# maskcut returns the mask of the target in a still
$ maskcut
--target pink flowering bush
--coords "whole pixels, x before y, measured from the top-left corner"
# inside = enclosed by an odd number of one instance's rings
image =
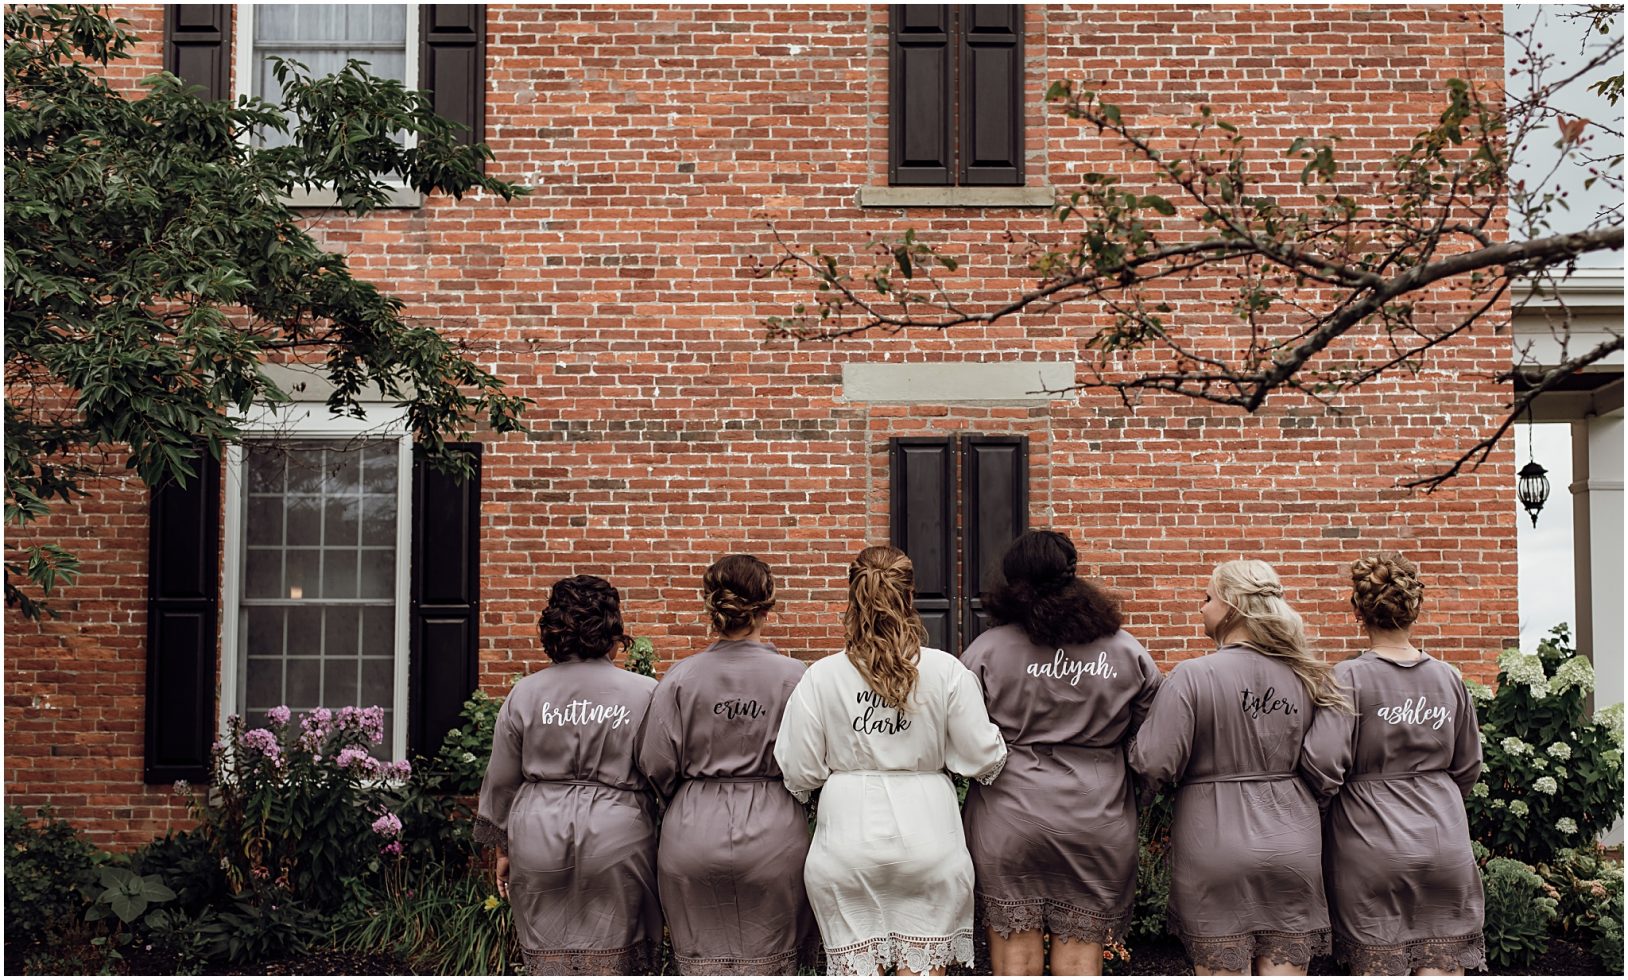
[[[408,763],[382,763],[372,751],[384,741],[384,711],[378,707],[346,707],[337,709],[319,708],[296,716],[285,706],[267,712],[267,727],[246,729],[240,717],[228,718],[227,733],[214,747],[211,770],[212,793],[192,795],[192,805],[201,827],[219,857],[231,892],[273,904],[293,901],[318,912],[332,912],[389,871],[406,850],[401,819],[395,812],[405,797],[401,782],[412,774]]]

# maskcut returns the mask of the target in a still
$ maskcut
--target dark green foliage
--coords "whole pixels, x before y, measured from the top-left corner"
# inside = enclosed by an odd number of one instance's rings
[[[1556,915],[1556,902],[1543,881],[1530,866],[1510,858],[1492,857],[1483,864],[1483,882],[1485,894],[1485,936],[1488,965],[1493,973],[1514,973],[1532,963],[1547,948],[1549,927]]]
[[[386,173],[425,193],[488,192],[508,199],[524,190],[480,172],[487,147],[463,147],[423,94],[369,75],[354,61],[336,75],[313,79],[294,63],[279,64],[287,111],[260,100],[202,102],[167,73],[148,78],[139,98],[112,91],[99,67],[127,58],[137,39],[102,6],[10,6],[5,13],[5,520],[20,526],[80,497],[93,470],[87,452],[121,458],[147,485],[194,479],[200,443],[216,456],[235,438],[250,407],[288,399],[263,370],[269,354],[314,363],[335,387],[327,403],[337,414],[361,414],[356,403],[371,389],[405,404],[412,433],[440,467],[459,469],[469,461],[446,446],[481,425],[514,432],[526,403],[432,328],[404,321],[401,302],[351,274],[344,255],[323,250],[284,201],[293,190],[331,187],[345,212],[363,215],[387,201]],[[78,569],[73,554],[43,542],[5,565],[5,601],[31,616],[43,611],[24,580],[46,595]],[[254,150],[265,134],[293,132],[292,144]]]
[[[221,909],[207,914],[195,926],[208,958],[235,966],[263,963],[299,955],[309,950],[322,935],[322,919],[316,909],[307,907],[294,895],[275,887],[255,893],[236,895],[226,901]]]
[[[656,677],[655,665],[656,659],[654,644],[648,637],[636,637],[627,651],[624,666],[627,670],[652,678]]]
[[[5,855],[4,867],[5,927],[4,943],[7,961],[19,964],[33,951],[51,944],[63,932],[73,929],[84,917],[93,897],[89,892],[97,883],[99,871],[108,857],[81,838],[77,830],[64,821],[53,818],[49,808],[42,808],[32,821],[15,807],[6,807],[4,819]]]
[[[339,918],[333,929],[334,942],[338,947],[366,951],[387,951],[412,960],[423,972],[444,975],[508,975],[520,961],[509,904],[495,896],[491,875],[485,868],[429,868],[411,879],[411,884],[375,893]]]
[[[1141,809],[1139,816],[1138,872],[1134,905],[1127,940],[1129,944],[1156,939],[1165,935],[1170,883],[1169,852],[1169,833],[1173,810],[1173,795],[1161,793],[1150,805]]]
[[[1484,758],[1483,774],[1466,803],[1472,836],[1495,854],[1535,862],[1549,861],[1562,848],[1590,844],[1622,814],[1623,764],[1620,705],[1591,720],[1586,711],[1586,700],[1594,685],[1592,665],[1572,648],[1568,629],[1563,623],[1529,655],[1513,649],[1501,655],[1495,695],[1471,684],[1478,705]]]
[[[477,689],[464,704],[460,716],[460,725],[447,733],[429,769],[435,788],[443,792],[467,795],[478,793],[489,761],[496,719],[504,698],[494,698]]]
[[[136,874],[160,876],[166,884],[176,892],[175,910],[187,914],[198,914],[226,893],[225,880],[218,857],[212,851],[208,840],[196,829],[170,833],[141,847],[130,857],[130,870]]]
[[[1556,928],[1570,940],[1589,949],[1600,958],[1606,975],[1621,975],[1623,971],[1624,878],[1622,863],[1606,857],[1598,847],[1562,850],[1551,863],[1537,865],[1536,870],[1558,895]]]

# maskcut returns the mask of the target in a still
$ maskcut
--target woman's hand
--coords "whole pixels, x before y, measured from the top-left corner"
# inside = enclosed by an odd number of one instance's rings
[[[497,894],[507,901],[509,894],[510,860],[506,853],[499,851],[496,860],[495,875]]]

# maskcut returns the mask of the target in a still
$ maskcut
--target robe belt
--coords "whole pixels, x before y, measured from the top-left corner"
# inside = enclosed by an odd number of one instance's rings
[[[1351,774],[1346,777],[1346,782],[1399,780],[1432,773],[1444,773],[1448,770],[1438,768],[1409,771],[1373,771]]]
[[[531,782],[545,784],[596,787],[614,791],[635,794],[640,794],[646,791],[632,788],[616,786],[595,780],[581,779],[540,779]]]
[[[784,778],[780,775],[750,775],[728,776],[712,776],[686,776],[683,781],[690,782],[746,783],[761,782],[781,782]]]
[[[1248,772],[1229,774],[1221,774],[1185,779],[1181,780],[1181,786],[1186,786],[1211,783],[1270,782],[1298,778],[1295,772],[1277,772]]]

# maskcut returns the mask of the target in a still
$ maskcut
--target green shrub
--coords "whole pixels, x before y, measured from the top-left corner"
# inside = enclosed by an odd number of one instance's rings
[[[1150,805],[1141,809],[1138,822],[1138,869],[1135,899],[1127,939],[1129,943],[1159,939],[1165,936],[1170,885],[1169,850],[1169,834],[1173,811],[1173,794],[1161,793]]]
[[[84,840],[68,822],[54,818],[49,807],[41,808],[32,821],[16,807],[6,807],[4,817],[5,856],[4,867],[4,942],[7,960],[20,964],[34,951],[51,945],[64,933],[80,925],[94,897],[91,891],[108,856]]]
[[[497,716],[504,699],[492,697],[477,689],[464,703],[460,716],[460,725],[447,733],[431,765],[430,774],[435,789],[447,793],[471,795],[479,792],[489,760]]]
[[[1562,848],[1591,844],[1622,815],[1623,773],[1621,705],[1614,706],[1592,720],[1585,715],[1585,701],[1594,684],[1592,665],[1571,648],[1568,628],[1562,623],[1531,655],[1508,649],[1500,658],[1496,694],[1473,682],[1469,685],[1480,714],[1484,769],[1466,804],[1472,836],[1498,855],[1529,861],[1548,861]]]
[[[1511,858],[1492,857],[1484,864],[1485,920],[1484,929],[1488,966],[1495,973],[1514,972],[1531,964],[1548,947],[1550,923],[1556,918],[1556,901],[1550,889],[1532,867]]]
[[[129,858],[129,870],[140,875],[158,875],[177,895],[172,911],[195,916],[227,894],[225,875],[208,839],[198,829],[167,833],[137,849]]]
[[[624,668],[632,672],[652,678],[656,677],[655,665],[656,657],[653,641],[646,637],[637,637],[633,641],[626,654]]]
[[[490,879],[483,868],[459,873],[455,870],[414,876],[410,883],[376,892],[367,903],[335,922],[331,938],[339,948],[393,953],[429,973],[445,975],[507,975],[520,963],[510,905],[493,894]]]
[[[1568,939],[1592,950],[1601,959],[1607,975],[1621,975],[1623,971],[1623,937],[1624,889],[1622,864],[1606,859],[1599,847],[1588,849],[1567,849],[1560,852],[1551,863],[1538,865],[1537,871],[1558,895],[1556,925]]]

